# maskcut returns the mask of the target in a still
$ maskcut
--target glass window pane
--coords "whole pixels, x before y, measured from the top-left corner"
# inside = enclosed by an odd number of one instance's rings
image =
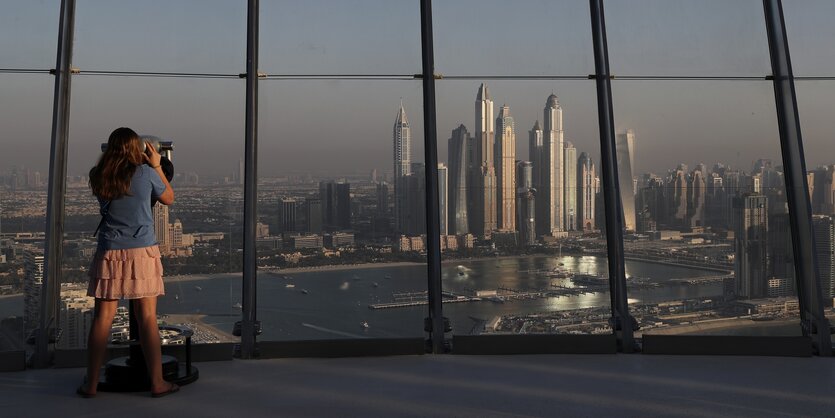
[[[804,80],[796,82],[797,101],[802,123],[803,142],[813,217],[813,229],[815,236],[815,249],[818,265],[818,274],[827,314],[831,321],[835,315],[832,308],[835,296],[835,228],[832,221],[835,214],[835,147],[833,140],[835,133],[835,81],[816,81]]]
[[[425,204],[422,94],[420,81],[375,81],[269,80],[260,84],[259,204],[258,251],[259,264],[258,317],[262,322],[262,340],[303,340],[357,338],[423,337],[423,318],[427,316],[426,258],[422,236],[425,232]],[[394,228],[394,193],[402,187],[409,191],[406,215],[413,230],[420,231],[404,244]],[[395,181],[395,135],[402,139],[403,181]]]
[[[612,333],[607,321],[611,315],[605,235],[601,231],[603,221],[600,176],[599,140],[594,83],[590,81],[444,80],[438,83],[439,160],[445,164],[446,182],[441,181],[441,217],[447,221],[442,229],[444,312],[451,321],[454,334],[465,335],[505,333],[521,334],[536,333],[589,334]]]
[[[625,161],[624,149],[631,148],[632,174],[619,167],[619,176],[633,179],[634,189],[621,186],[625,208],[634,201],[635,213],[627,213],[625,247],[629,278],[646,277],[657,287],[649,290],[638,289],[628,278],[631,311],[642,326],[640,333],[731,335],[800,335],[791,241],[772,83],[765,81],[614,81],[613,97],[618,139],[619,164]]]
[[[516,1],[511,4],[501,1],[466,0],[437,2],[433,4],[434,43],[436,71],[445,75],[587,75],[594,72],[594,67],[588,2],[579,0],[558,1],[534,0]]]
[[[58,347],[62,349],[84,348],[90,298],[85,297],[90,263],[97,244],[91,237],[100,220],[99,207],[88,186],[88,172],[101,154],[101,145],[116,127],[129,126],[141,135],[150,135],[173,142],[174,178],[171,183],[177,200],[170,206],[157,205],[154,210],[154,230],[163,258],[165,295],[158,298],[158,315],[164,325],[185,325],[195,330],[195,344],[237,341],[232,334],[234,322],[240,319],[243,204],[243,190],[235,179],[243,152],[244,114],[244,81],[193,79],[82,76],[74,76],[71,114],[64,250],[64,283],[61,300],[62,309],[75,314],[66,317]],[[113,329],[113,342],[122,342],[126,336],[123,330],[125,316],[120,313]]]
[[[218,0],[182,0],[173,2],[162,0],[137,1],[121,0],[79,0],[76,7],[75,40],[73,66],[85,71],[121,71],[211,73],[237,74],[245,72],[246,52],[246,2]]]
[[[40,287],[43,276],[43,251],[46,213],[46,195],[48,176],[54,78],[46,74],[30,75],[1,74],[0,79],[0,137],[0,145],[5,149],[0,155],[0,351],[32,349],[32,344],[26,344],[26,337],[39,325]]]
[[[4,2],[3,12],[0,16],[0,68],[31,69],[49,69],[55,67],[59,23],[60,5],[60,0],[15,0]]]
[[[799,76],[835,76],[835,27],[831,24],[835,16],[835,2],[827,0],[783,0],[784,16],[794,75]]]
[[[711,76],[764,76],[771,73],[762,1],[756,0],[738,0],[734,1],[712,0],[695,1],[685,0],[606,0],[605,7],[611,73],[616,75]]]
[[[260,3],[260,69],[269,74],[413,74],[421,73],[420,19],[419,0],[356,0],[348,2],[319,0],[307,1],[267,0]]]

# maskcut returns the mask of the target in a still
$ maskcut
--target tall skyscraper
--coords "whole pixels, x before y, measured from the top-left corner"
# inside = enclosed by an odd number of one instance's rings
[[[720,173],[715,170],[706,177],[705,224],[712,227],[726,227],[726,218],[724,210],[724,203],[726,199],[726,194],[724,186],[724,181]]]
[[[636,231],[635,192],[633,180],[634,160],[635,149],[634,146],[635,135],[633,129],[629,129],[624,133],[616,135],[616,148],[619,186],[620,190],[623,209],[623,219],[624,223],[623,227],[628,231]]]
[[[440,235],[448,235],[448,189],[448,171],[447,166],[442,163],[438,163],[438,192],[440,229]]]
[[[578,204],[577,217],[579,224],[578,229],[588,232],[595,229],[595,169],[593,161],[586,152],[581,153],[577,163],[577,200]]]
[[[666,196],[667,193],[663,179],[651,173],[648,173],[643,176],[636,200],[636,228],[639,233],[657,230],[658,224],[668,224],[668,214]]]
[[[670,220],[673,225],[679,227],[683,227],[688,226],[688,212],[687,197],[688,179],[687,166],[681,163],[677,169],[672,172],[669,181],[669,188],[673,191],[670,193],[671,205],[670,203],[671,213]]]
[[[351,202],[350,183],[336,183],[337,209],[337,224],[340,230],[351,229],[352,225],[351,221],[352,219],[352,209]]]
[[[540,168],[542,165],[542,161],[544,134],[541,126],[538,120],[536,120],[533,127],[529,132],[529,160],[532,164],[533,174],[532,180],[534,189],[538,187],[540,182]]]
[[[766,196],[753,194],[747,194],[734,199],[734,208],[736,212],[734,230],[735,256],[734,270],[736,294],[738,298],[749,299],[767,297],[767,276],[768,259],[767,255],[768,223],[768,200]]]
[[[321,198],[306,198],[304,207],[306,227],[305,228],[306,232],[317,234],[322,232],[323,217],[322,204]]]
[[[563,218],[564,210],[563,206],[564,192],[564,145],[563,112],[556,95],[552,94],[548,97],[544,110],[544,120],[543,143],[540,160],[539,175],[540,184],[537,190],[537,224],[540,235],[559,236],[564,230]]]
[[[297,212],[296,214],[297,202],[295,199],[287,198],[281,198],[279,201],[278,228],[278,232],[285,233],[292,232],[296,232],[296,226]]]
[[[40,327],[40,315],[41,293],[43,284],[44,268],[44,256],[42,250],[31,250],[24,253],[24,334],[28,338],[32,331]]]
[[[403,181],[405,197],[405,202],[403,224],[403,228],[399,233],[411,236],[426,234],[426,208],[425,167],[423,163],[413,163],[411,170],[411,174],[404,177]]]
[[[687,196],[689,221],[690,227],[700,227],[705,225],[706,193],[705,173],[703,164],[698,164],[695,170],[691,173],[689,182]]]
[[[394,207],[395,229],[402,232],[406,214],[404,212],[406,204],[406,197],[404,194],[404,182],[405,177],[411,174],[411,135],[410,126],[402,101],[400,105],[393,128],[394,194]]]
[[[499,116],[496,120],[497,136],[495,151],[496,168],[498,185],[497,212],[498,229],[504,231],[516,231],[516,140],[514,120],[507,105],[502,105]]]
[[[578,211],[577,206],[578,192],[577,187],[578,183],[577,174],[577,150],[570,141],[566,141],[564,148],[564,157],[563,164],[564,180],[563,178],[564,190],[563,206],[564,208],[564,224],[565,230],[571,231],[578,230]]]
[[[351,214],[350,183],[328,181],[319,182],[320,195],[322,211],[322,218],[324,229],[331,231],[338,230],[351,229]]]
[[[467,189],[469,161],[467,149],[470,142],[470,137],[464,124],[453,130],[448,142],[448,158],[449,162],[448,173],[448,232],[453,235],[469,234],[468,215],[468,196]]]
[[[817,275],[824,300],[825,306],[832,306],[835,295],[835,223],[831,216],[815,215],[813,218],[813,231],[815,239],[815,251],[818,264]]]
[[[811,171],[813,174],[813,186],[809,187],[812,189],[812,207],[813,213],[830,216],[835,214],[835,165],[823,166]]]
[[[389,201],[389,190],[388,183],[384,182],[379,182],[376,186],[376,210],[378,216],[384,216],[388,213]]]
[[[154,230],[156,239],[159,244],[159,249],[162,254],[167,254],[170,250],[173,244],[170,242],[169,227],[169,206],[158,203],[152,209],[154,220]]]
[[[768,280],[769,284],[767,293],[769,297],[792,296],[796,294],[796,287],[794,277],[794,268],[793,249],[791,237],[790,220],[787,213],[770,215],[768,229],[768,243],[769,271]]]
[[[471,192],[470,232],[489,239],[493,231],[497,229],[497,193],[496,174],[494,158],[495,134],[493,111],[493,103],[486,84],[482,83],[479,89],[475,105],[475,122],[476,126],[474,146],[474,160],[471,165],[472,169]]]
[[[517,226],[519,233],[519,244],[523,246],[526,245],[532,245],[536,243],[535,198],[536,191],[533,185],[533,177],[534,169],[533,164],[529,161],[518,161],[517,166]]]

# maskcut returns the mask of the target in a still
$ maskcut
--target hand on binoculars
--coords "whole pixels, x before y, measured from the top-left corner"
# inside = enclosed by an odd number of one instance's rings
[[[146,145],[146,150],[143,156],[146,162],[152,167],[159,167],[161,163],[161,156],[152,143],[146,141],[147,147]]]

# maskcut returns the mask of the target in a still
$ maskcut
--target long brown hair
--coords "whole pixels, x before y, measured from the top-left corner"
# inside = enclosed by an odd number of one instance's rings
[[[143,163],[141,139],[135,131],[125,127],[120,127],[112,132],[108,140],[107,147],[95,166],[89,171],[89,183],[94,195],[104,200],[113,200],[130,194],[131,181],[137,167]]]

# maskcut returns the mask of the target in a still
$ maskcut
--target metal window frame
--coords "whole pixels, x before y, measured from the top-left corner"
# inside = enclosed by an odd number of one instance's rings
[[[802,140],[802,132],[797,104],[795,87],[782,4],[782,0],[763,0],[763,5],[773,76],[773,82],[785,180],[791,235],[793,245],[794,267],[800,311],[801,327],[804,336],[811,338],[816,352],[822,356],[832,356],[831,326],[824,315],[822,294],[817,269],[818,264],[815,249],[815,239],[812,227],[812,214],[810,198],[807,192],[808,186]]]
[[[440,239],[440,218],[438,172],[436,109],[433,32],[432,5],[431,0],[421,0],[420,6],[421,20],[421,33],[424,136],[426,203],[428,294],[428,343],[433,354],[442,354],[445,349],[445,327],[443,315],[442,297]]]
[[[256,238],[257,202],[257,150],[258,106],[259,10],[259,0],[247,0],[247,51],[246,66],[245,133],[244,220],[243,263],[242,305],[240,357],[244,359],[257,357],[256,336],[257,269]]]
[[[610,320],[610,325],[617,336],[620,352],[631,353],[637,351],[636,343],[633,333],[637,328],[637,323],[629,312],[625,272],[625,263],[623,243],[623,209],[618,178],[615,130],[611,89],[611,76],[609,67],[608,48],[603,0],[589,0],[595,65],[595,80],[597,89],[598,121],[600,134],[601,170],[601,181],[603,190],[610,292],[612,316]]]
[[[811,231],[811,208],[806,186],[805,166],[798,110],[781,0],[763,0],[768,34],[783,162],[785,169],[797,282],[804,336],[813,339],[818,356],[832,356],[830,325],[824,315]],[[595,79],[597,91],[606,232],[612,315],[610,320],[619,352],[637,352],[635,336],[636,323],[628,309],[624,262],[622,204],[619,191],[611,84],[603,0],[589,0],[595,62]],[[61,0],[51,143],[44,284],[40,309],[41,330],[48,330],[54,320],[60,295],[64,209],[70,100],[71,66],[76,0]],[[422,73],[414,77],[422,79],[425,139],[427,231],[428,336],[423,340],[430,353],[439,354],[447,352],[441,290],[440,211],[438,206],[437,135],[432,7],[432,0],[420,0]],[[242,337],[240,343],[240,358],[258,358],[258,345],[255,338],[256,322],[257,260],[255,250],[255,225],[257,210],[257,167],[259,0],[247,0],[247,49],[246,68],[244,252],[242,299]],[[610,352],[611,337],[578,339],[557,335],[514,335],[510,336],[455,336],[464,351],[507,354],[531,352]],[[266,355],[279,357],[312,355],[317,356],[366,355],[370,353],[417,354],[419,338],[381,339],[361,340],[269,341],[261,343]],[[738,340],[728,337],[706,339],[692,336],[646,336],[653,342],[647,353],[658,353],[685,342],[691,346],[672,350],[684,354],[692,352],[751,354],[748,350],[729,350],[726,345]],[[52,364],[55,351],[43,331],[37,338],[34,366],[43,368]],[[767,351],[770,355],[806,353],[797,337],[791,337],[786,343]],[[761,337],[755,342],[776,341],[773,337]],[[73,352],[61,353],[74,356]]]
[[[72,76],[71,72],[76,0],[62,0],[61,4],[55,78],[51,140],[47,204],[46,237],[44,260],[44,273],[39,310],[40,327],[36,337],[33,366],[38,367],[47,367],[51,364],[55,348],[50,342],[51,329],[58,328],[56,324],[62,277],[64,217],[66,186],[71,80]]]

